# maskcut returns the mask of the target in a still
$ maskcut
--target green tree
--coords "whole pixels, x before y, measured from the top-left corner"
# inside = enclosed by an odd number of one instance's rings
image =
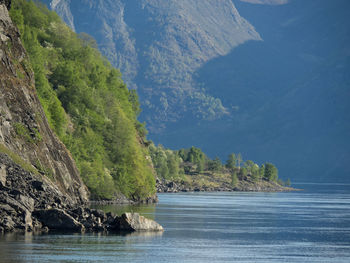
[[[239,175],[240,180],[246,179],[245,178],[248,174],[248,172],[246,168],[244,167],[242,167],[239,171],[238,175]]]
[[[272,164],[270,163],[266,163],[265,166],[265,171],[264,176],[268,181],[277,182],[278,178],[278,171],[276,167]]]
[[[233,188],[237,186],[238,182],[238,178],[236,170],[235,172],[234,170],[231,174],[231,185]]]
[[[264,178],[265,176],[265,166],[266,165],[262,164],[259,169],[259,176],[260,178]]]
[[[207,159],[206,155],[198,148],[192,146],[188,152],[187,157],[187,161],[196,165],[196,170],[197,172],[201,172],[204,170],[206,161]]]
[[[237,165],[239,169],[241,168],[241,164],[243,161],[241,153],[238,153],[237,158]]]
[[[167,156],[167,164],[169,172],[169,177],[173,179],[177,178],[179,175],[179,163],[180,163],[178,158],[177,155],[170,151],[168,151]]]
[[[251,178],[253,182],[258,182],[260,178],[259,171],[259,166],[252,161],[251,160],[247,160],[244,164],[244,168],[248,171],[246,172],[251,175]]]
[[[220,157],[217,157],[213,160],[209,160],[208,163],[208,170],[213,171],[221,171],[222,167],[222,163],[220,159],[218,158]]]
[[[249,160],[247,160],[244,164],[244,166],[247,170],[248,173],[251,174],[254,167],[255,167],[255,163],[253,161]]]
[[[236,166],[237,159],[235,154],[233,153],[232,153],[228,156],[228,160],[226,162],[226,167],[229,169],[234,169]]]

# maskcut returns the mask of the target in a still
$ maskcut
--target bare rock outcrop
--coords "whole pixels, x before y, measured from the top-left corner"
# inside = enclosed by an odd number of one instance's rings
[[[120,231],[163,231],[163,227],[161,225],[154,221],[150,219],[146,218],[142,216],[137,213],[123,213],[121,217],[117,217],[116,220],[116,226],[118,226]]]
[[[61,209],[53,208],[55,209],[47,209],[37,210],[33,212],[33,216],[35,216],[42,224],[50,229],[65,231],[69,231],[84,232],[85,228],[83,224],[82,224],[76,220],[70,215],[63,210]]]
[[[57,231],[72,232],[123,232],[146,231],[162,231],[163,229],[159,224],[138,214],[127,213],[120,216],[98,210],[91,209],[84,205],[73,204],[60,190],[55,183],[39,174],[32,173],[25,170],[13,161],[8,155],[0,153],[0,233],[7,232],[26,232],[30,231],[37,232]]]

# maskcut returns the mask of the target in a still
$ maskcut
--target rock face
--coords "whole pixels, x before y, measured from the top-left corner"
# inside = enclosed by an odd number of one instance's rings
[[[42,224],[50,229],[65,231],[85,232],[85,228],[82,224],[77,221],[63,210],[59,209],[55,208],[57,209],[48,209],[38,210],[34,211],[33,216],[37,218]]]
[[[17,155],[34,167],[41,173],[49,174],[57,185],[62,193],[66,194],[68,200],[74,204],[84,202],[88,200],[88,192],[81,179],[75,163],[70,154],[50,128],[42,107],[36,93],[33,73],[29,67],[28,59],[19,37],[19,32],[10,19],[6,6],[10,6],[10,1],[1,1],[0,8],[0,122],[0,144],[4,149]]]
[[[50,209],[54,208],[63,209],[73,209],[71,199],[66,197],[57,186],[53,182],[39,174],[34,174],[25,170],[11,160],[6,154],[0,153],[0,176],[1,180],[0,185],[0,232],[23,231],[30,231],[41,230],[43,226],[41,222],[35,217],[31,215],[37,210],[41,211],[45,209]]]
[[[48,179],[38,174],[34,174],[23,169],[15,163],[5,154],[0,154],[0,233],[5,232],[22,231],[50,231],[48,230],[71,232],[82,232],[86,231],[97,232],[120,232],[145,231],[161,231],[163,228],[158,224],[137,214],[126,214],[119,217],[112,214],[97,210],[94,210],[84,206],[72,204],[71,200],[62,193],[55,183]]]
[[[10,8],[11,4],[11,0],[0,0],[0,4],[4,4],[7,8],[8,10]]]

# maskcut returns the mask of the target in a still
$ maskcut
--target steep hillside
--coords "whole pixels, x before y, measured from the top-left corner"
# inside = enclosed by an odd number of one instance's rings
[[[216,119],[229,114],[230,109],[225,108],[220,101],[204,90],[198,84],[193,82],[193,73],[206,62],[213,58],[227,54],[233,48],[249,40],[260,40],[260,36],[248,22],[240,16],[233,3],[229,0],[218,1],[214,0],[197,1],[125,0],[104,0],[92,1],[86,0],[72,1],[68,0],[54,1],[43,1],[52,7],[76,32],[86,32],[95,37],[102,52],[111,61],[113,65],[120,69],[127,84],[131,88],[137,88],[141,98],[143,111],[141,118],[146,121],[151,132],[160,132],[170,123],[182,120],[189,121],[207,119]]]
[[[41,174],[46,176],[57,185],[61,192],[66,195],[71,204],[85,202],[88,198],[88,192],[80,177],[74,161],[69,152],[52,131],[49,126],[48,122],[38,98],[35,88],[33,73],[29,65],[28,57],[23,47],[19,36],[19,32],[12,22],[3,1],[1,1],[0,8],[0,152],[7,154],[19,163],[37,174]],[[6,181],[6,173],[3,173],[3,167],[1,163],[1,172],[2,180]],[[10,1],[5,1],[8,6]]]
[[[32,44],[30,49],[38,48],[33,41],[41,32],[37,29],[45,24],[45,18],[58,19],[57,15],[51,13],[45,8],[40,9],[33,2],[21,1],[6,1],[0,0],[0,155],[0,235],[9,232],[30,232],[39,233],[51,231],[78,232],[110,232],[163,231],[163,227],[157,223],[136,213],[126,213],[120,216],[98,210],[91,209],[86,206],[88,199],[88,191],[80,178],[78,170],[69,152],[56,136],[49,126],[42,104],[47,106],[47,97],[42,97],[40,102],[36,92],[36,87],[43,89],[41,81],[34,83],[38,76],[38,65],[32,57],[28,58],[26,51],[22,45],[20,37],[25,39],[26,44]],[[11,19],[8,10],[12,4],[11,15],[16,21],[21,30],[22,36]],[[26,12],[30,12],[30,20],[26,16]],[[28,37],[28,30],[32,38]],[[90,128],[86,124],[84,129]],[[31,66],[35,69],[34,75]],[[125,172],[127,168],[124,163]]]
[[[137,116],[140,110],[137,94],[133,91],[129,91],[123,82],[119,71],[111,66],[109,62],[94,48],[96,42],[87,34],[77,35],[68,28],[55,13],[50,11],[43,5],[38,5],[31,1],[21,0],[13,0],[10,15],[20,30],[23,44],[29,55],[26,67],[33,68],[35,79],[35,87],[51,127],[71,152],[83,179],[90,191],[93,198],[100,198],[113,199],[125,196],[136,201],[142,201],[155,196],[155,180],[151,164],[148,158],[148,152],[144,144],[145,129],[137,120]]]

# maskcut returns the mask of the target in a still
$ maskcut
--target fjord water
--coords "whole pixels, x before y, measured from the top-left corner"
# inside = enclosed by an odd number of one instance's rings
[[[127,235],[105,235],[101,234],[67,235],[61,234],[51,235],[7,235],[0,238],[0,262],[7,262],[350,262],[350,185],[322,184],[302,184],[294,186],[305,190],[304,191],[281,193],[193,193],[159,194],[159,204],[155,205],[134,207],[102,207],[106,210],[132,210],[154,219],[164,226],[165,233],[138,233]]]

